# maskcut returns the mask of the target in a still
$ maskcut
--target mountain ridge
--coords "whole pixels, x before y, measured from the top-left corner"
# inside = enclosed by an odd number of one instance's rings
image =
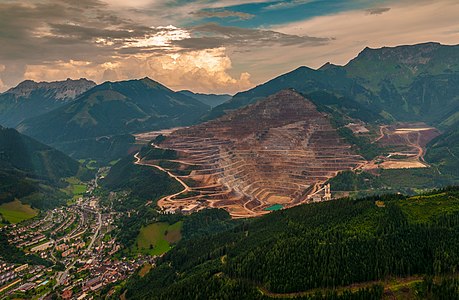
[[[459,118],[455,113],[459,104],[459,98],[456,84],[459,80],[459,45],[442,45],[438,43],[424,43],[422,44],[380,48],[376,49],[366,48],[347,64],[342,66],[327,64],[316,70],[303,66],[270,80],[247,91],[238,93],[229,101],[213,109],[206,119],[211,119],[221,115],[228,111],[248,104],[285,88],[294,88],[300,92],[307,94],[317,91],[325,91],[352,99],[362,106],[378,114],[389,122],[396,121],[422,121],[443,126],[442,122],[444,118],[448,116],[455,119]]]
[[[80,143],[92,144],[96,149],[98,141],[102,138],[108,138],[145,131],[171,127],[189,125],[197,121],[210,107],[192,98],[174,91],[155,81],[146,77],[146,78],[116,82],[105,82],[87,91],[74,101],[45,114],[25,120],[16,128],[21,132],[31,136],[77,157],[81,157],[84,145],[80,145]],[[111,146],[110,142],[103,146],[108,150]],[[127,151],[130,145],[126,144],[123,151]]]
[[[15,127],[20,123],[26,119],[35,117],[51,111],[64,105],[76,99],[82,94],[97,85],[92,81],[83,78],[76,80],[68,79],[64,81],[44,82],[36,82],[31,80],[27,80],[10,89],[5,92],[0,94],[0,124],[9,127]]]

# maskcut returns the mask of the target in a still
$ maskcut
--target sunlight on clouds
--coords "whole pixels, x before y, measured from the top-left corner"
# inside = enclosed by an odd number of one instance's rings
[[[102,1],[110,5],[116,6],[135,7],[143,7],[154,4],[160,3],[164,3],[164,1],[152,0],[104,0]]]
[[[99,82],[106,81],[114,81],[145,77],[146,76],[158,81],[173,89],[188,89],[198,92],[208,92],[219,93],[236,92],[253,86],[250,80],[250,74],[246,72],[231,76],[228,72],[232,69],[232,62],[225,47],[200,50],[183,50],[172,42],[190,38],[192,32],[170,25],[163,27],[151,27],[153,33],[143,38],[133,38],[121,44],[120,49],[130,51],[129,54],[118,53],[107,57],[105,61],[97,63],[88,61],[74,60],[65,61],[61,60],[48,65],[34,64],[28,65],[24,77],[34,80],[49,80],[64,79],[68,77],[76,78],[85,77]],[[111,42],[100,37],[93,42],[99,45],[106,46]]]
[[[25,77],[37,81],[63,79],[68,77],[77,78],[84,77],[94,79],[99,82],[104,81],[113,81],[139,78],[147,76],[162,83],[175,90],[188,89],[198,92],[211,92],[215,93],[236,92],[253,86],[250,80],[250,74],[244,72],[235,78],[227,73],[232,67],[231,59],[225,54],[225,48],[196,51],[163,55],[139,55],[123,57],[113,57],[111,61],[97,65],[84,61],[59,62],[49,66],[37,65],[29,65],[26,70]]]
[[[167,47],[171,48],[171,42],[185,39],[192,37],[189,31],[175,27],[175,26],[170,25],[165,27],[158,27],[154,28],[160,31],[151,36],[147,37],[143,39],[138,39],[134,41],[125,43],[124,48],[137,47],[141,48],[142,47]]]

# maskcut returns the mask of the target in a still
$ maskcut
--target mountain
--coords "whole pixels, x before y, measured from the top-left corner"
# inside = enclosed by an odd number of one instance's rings
[[[43,144],[12,129],[0,127],[0,203],[12,201],[17,198],[22,200],[27,197],[25,201],[37,207],[49,206],[54,201],[60,200],[52,198],[61,186],[61,178],[76,176],[80,169],[79,163],[57,150]]]
[[[425,43],[411,46],[387,47],[379,49],[366,48],[354,59],[349,62],[344,68],[348,77],[353,79],[376,95],[369,104],[373,106],[377,106],[397,120],[406,121],[413,121],[417,120],[442,125],[451,125],[451,121],[459,118],[459,45],[453,46],[442,45],[438,43]]]
[[[164,128],[181,126],[193,124],[205,113],[209,110],[208,106],[192,98],[173,91],[162,85],[148,78],[118,82],[106,82],[93,88],[82,95],[76,100],[50,112],[22,122],[17,128],[21,132],[53,146],[77,157],[82,157],[87,151],[87,144],[94,144],[116,136]],[[102,147],[108,147],[113,143],[109,142]]]
[[[264,214],[273,206],[288,207],[312,201],[310,194],[314,194],[324,182],[333,177],[340,171],[350,170],[361,164],[364,160],[332,125],[329,115],[319,111],[313,103],[301,95],[291,90],[284,90],[256,103],[232,112],[215,120],[181,129],[174,132],[152,148],[150,153],[141,154],[145,162],[161,159],[160,164],[185,180],[192,182],[192,187],[181,195],[159,201],[158,205],[163,209],[170,210],[195,204],[200,206],[226,209],[234,217],[246,217]],[[176,150],[176,155],[162,156],[158,147],[167,151]]]
[[[48,82],[35,82],[31,80],[24,81],[17,86],[8,90],[0,95],[0,124],[9,127],[14,127],[24,120],[33,117],[43,114],[59,107],[73,100],[83,93],[96,85],[94,82],[84,79],[74,80],[68,79],[64,81]]]
[[[213,108],[231,99],[232,97],[231,95],[225,94],[218,95],[216,94],[210,94],[194,93],[190,91],[186,90],[182,90],[184,91],[180,91],[180,93],[193,98]]]
[[[459,239],[456,233],[459,227],[459,192],[456,188],[432,192],[421,196],[409,197],[398,195],[390,195],[353,200],[347,199],[300,206],[242,222],[232,229],[182,241],[156,262],[156,266],[145,275],[132,277],[120,293],[128,299],[270,299],[276,298],[315,299],[414,299],[457,299],[459,282],[456,271],[459,266]]]
[[[231,100],[213,109],[208,118],[214,118],[226,112],[251,103],[286,88],[293,88],[302,93],[309,94],[319,91],[325,92],[354,101],[362,107],[379,115],[387,121],[421,121],[444,127],[454,124],[459,118],[459,46],[449,46],[436,43],[427,43],[408,46],[386,47],[378,49],[365,48],[359,55],[344,66],[338,66],[327,64],[317,70],[302,67],[267,82],[248,91],[236,94]]]

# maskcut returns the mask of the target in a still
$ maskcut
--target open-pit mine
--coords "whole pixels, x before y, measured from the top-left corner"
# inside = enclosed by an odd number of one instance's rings
[[[441,133],[436,128],[428,126],[423,123],[399,123],[390,125],[381,125],[379,129],[380,133],[374,142],[378,144],[381,148],[385,149],[387,153],[378,157],[368,162],[361,168],[367,171],[373,171],[379,169],[397,169],[426,168],[430,166],[424,161],[424,157],[426,145]]]
[[[314,104],[294,91],[286,90],[257,103],[226,115],[216,120],[171,132],[159,142],[151,144],[154,149],[174,150],[176,154],[172,159],[155,159],[137,156],[137,163],[159,168],[166,171],[183,185],[183,192],[161,198],[157,204],[164,212],[174,212],[179,210],[186,213],[208,207],[225,209],[235,218],[252,217],[267,213],[272,209],[291,207],[296,205],[330,198],[329,187],[322,184],[342,170],[350,170],[363,163],[363,158],[352,150],[351,146],[343,140],[332,126],[327,115],[318,111]]]

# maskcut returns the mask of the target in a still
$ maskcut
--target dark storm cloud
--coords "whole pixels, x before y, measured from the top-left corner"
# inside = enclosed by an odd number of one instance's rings
[[[224,46],[269,46],[275,44],[285,46],[297,45],[302,46],[313,46],[326,44],[331,40],[327,38],[305,36],[291,35],[269,30],[250,29],[246,28],[222,26],[215,23],[209,23],[191,28],[194,37],[174,42],[178,46],[185,49],[203,49],[216,48]]]
[[[391,8],[379,7],[381,8],[373,8],[366,10],[368,14],[373,15],[377,15],[382,14],[386,12],[390,11]]]

